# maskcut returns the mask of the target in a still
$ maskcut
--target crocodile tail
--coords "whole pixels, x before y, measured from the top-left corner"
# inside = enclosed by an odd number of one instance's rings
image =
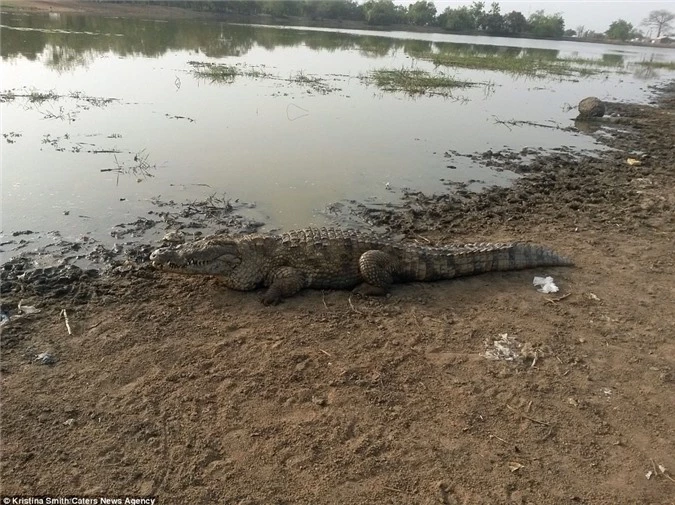
[[[509,271],[548,266],[572,266],[573,262],[569,259],[560,255],[548,248],[533,244],[523,243],[489,244],[469,244],[457,248],[448,256],[449,270],[454,271],[454,276],[463,276],[495,271]]]

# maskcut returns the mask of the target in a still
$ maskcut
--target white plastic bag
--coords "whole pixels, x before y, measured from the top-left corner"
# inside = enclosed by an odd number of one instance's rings
[[[552,277],[548,276],[549,277],[534,277],[533,284],[535,286],[542,286],[537,290],[542,293],[555,293],[559,291],[559,289],[555,283]]]

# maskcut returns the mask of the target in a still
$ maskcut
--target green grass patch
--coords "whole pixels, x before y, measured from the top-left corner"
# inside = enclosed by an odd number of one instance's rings
[[[189,64],[194,68],[193,73],[198,77],[208,79],[213,82],[226,83],[233,83],[236,77],[241,76],[255,78],[263,78],[271,76],[257,67],[242,65],[240,64],[236,65],[190,61]]]
[[[612,58],[595,59],[576,57],[566,57],[562,58],[558,58],[551,61],[556,63],[582,66],[592,66],[606,68],[622,69],[624,66],[623,59],[620,57],[616,59]]]
[[[371,72],[365,79],[374,83],[376,86],[385,91],[402,91],[412,95],[419,94],[433,94],[448,95],[453,88],[464,88],[478,85],[479,83],[458,80],[440,73],[434,74],[418,69],[379,69]]]
[[[469,53],[437,53],[429,52],[414,54],[415,57],[430,61],[437,66],[462,68],[503,72],[515,75],[522,75],[535,77],[558,76],[562,77],[591,75],[599,73],[606,69],[623,67],[622,63],[611,59],[607,60],[576,58],[559,58],[549,59],[530,56],[511,56],[499,54],[482,55]]]
[[[675,70],[675,62],[671,61],[670,62],[654,61],[642,61],[636,63],[637,65],[651,68],[660,69]]]

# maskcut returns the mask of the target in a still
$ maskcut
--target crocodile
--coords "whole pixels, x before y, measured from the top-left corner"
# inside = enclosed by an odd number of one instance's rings
[[[236,237],[213,235],[180,245],[158,248],[150,256],[153,266],[161,269],[183,273],[216,276],[229,288],[247,292],[263,286],[268,288],[260,300],[266,305],[275,304],[305,288],[322,289],[351,289],[363,295],[385,295],[394,283],[441,280],[496,271],[508,271],[547,266],[572,266],[572,261],[543,246],[526,243],[479,243],[451,244],[438,247],[382,239],[352,230],[335,228],[309,228],[276,235],[255,234]]]

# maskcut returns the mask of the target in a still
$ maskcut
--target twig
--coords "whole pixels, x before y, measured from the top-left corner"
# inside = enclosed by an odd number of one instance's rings
[[[552,304],[559,302],[565,299],[570,296],[571,296],[571,293],[568,293],[554,299],[552,298],[545,298],[546,301]]]
[[[407,492],[406,491],[391,487],[387,486],[384,486],[383,489],[392,491],[397,492],[403,494],[407,494]]]
[[[553,431],[553,428],[551,427],[549,427],[549,429],[547,433],[538,441],[542,442],[548,439],[551,435]]]
[[[103,321],[99,321],[99,322],[87,328],[87,331],[91,330],[97,327],[103,323]]]
[[[328,309],[325,299],[325,293],[322,289],[322,301],[325,308]]]
[[[520,412],[511,406],[507,404],[506,403],[506,407],[516,413],[522,417],[531,421],[537,424],[539,424],[545,426],[550,426],[549,423],[535,419],[526,415],[521,412]]]
[[[331,355],[331,354],[324,350],[319,348],[319,352],[320,351],[326,355],[330,357]]]
[[[504,439],[492,434],[489,434],[489,438],[494,438],[508,445],[510,443],[505,440]]]
[[[69,335],[72,335],[71,326],[70,328],[69,319],[65,308],[61,310],[60,316],[62,316],[64,318],[66,327]]]
[[[363,315],[363,313],[356,309],[353,304],[351,299],[352,297],[352,295],[350,295],[348,299],[349,304],[352,310],[353,311],[359,314]]]
[[[431,241],[429,239],[418,234],[414,234],[416,237],[424,241],[429,244],[431,244]]]

